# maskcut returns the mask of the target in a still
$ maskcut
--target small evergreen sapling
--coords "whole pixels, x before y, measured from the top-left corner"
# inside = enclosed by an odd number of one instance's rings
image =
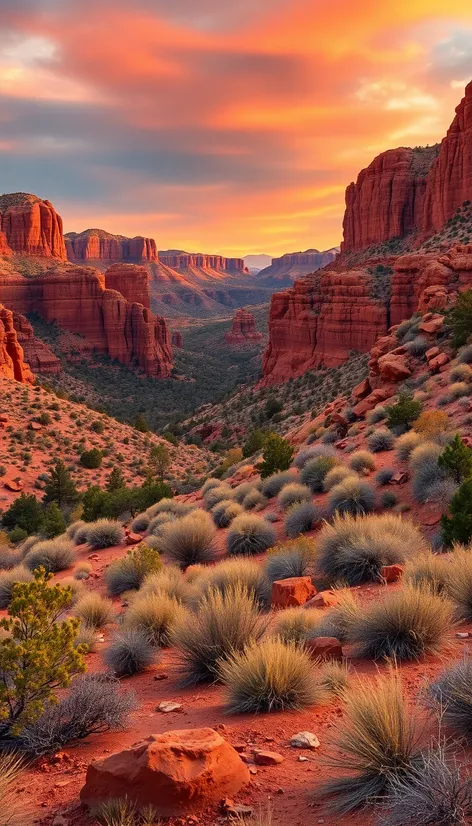
[[[452,499],[449,507],[450,517],[445,514],[441,517],[441,533],[445,544],[450,547],[455,543],[468,545],[472,537],[472,478],[468,478],[462,484]]]
[[[258,466],[262,479],[270,476],[278,471],[283,471],[289,469],[293,455],[293,448],[287,440],[272,432],[267,438],[264,445],[263,456],[263,461]]]
[[[438,459],[438,465],[459,484],[465,479],[472,475],[472,451],[462,440],[458,433],[455,436],[446,447]]]

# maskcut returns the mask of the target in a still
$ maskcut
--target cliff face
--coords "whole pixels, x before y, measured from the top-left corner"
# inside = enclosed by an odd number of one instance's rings
[[[308,250],[304,252],[299,252],[286,254],[278,258],[273,258],[271,265],[261,270],[257,275],[257,283],[278,284],[285,284],[288,286],[297,278],[316,271],[333,262],[339,250],[333,247],[333,249],[321,252],[317,250]]]
[[[73,262],[92,261],[119,262],[157,261],[157,251],[154,239],[139,236],[132,238],[112,234],[100,229],[88,229],[80,233],[71,232],[66,234],[65,241],[68,259]]]
[[[59,327],[84,336],[84,349],[95,349],[108,355],[131,367],[137,365],[148,375],[157,378],[167,377],[172,367],[172,354],[168,329],[164,319],[152,315],[148,308],[139,303],[130,303],[118,292],[106,288],[105,276],[94,268],[72,267],[62,272],[54,271],[29,279],[19,275],[0,275],[0,297],[8,307],[19,313],[37,312],[44,320],[57,323]]]
[[[171,342],[172,346],[182,350],[183,347],[183,340],[182,333],[179,331],[173,331],[171,334]]]
[[[115,290],[120,293],[131,303],[139,303],[150,310],[149,278],[149,274],[144,266],[129,264],[118,263],[113,265],[105,271],[105,285],[107,289]]]
[[[239,344],[254,341],[261,341],[264,335],[256,330],[254,315],[245,309],[238,309],[236,312],[232,322],[232,331],[225,334],[225,341],[230,344]]]
[[[0,375],[27,384],[34,384],[34,377],[28,364],[25,360],[23,350],[19,342],[12,311],[0,304]]]
[[[61,365],[59,360],[54,354],[47,344],[35,336],[33,328],[29,321],[22,315],[13,311],[13,322],[14,328],[17,334],[17,339],[23,350],[24,357],[33,372],[51,375],[57,374],[61,372]]]
[[[243,259],[235,258],[226,258],[219,255],[196,254],[179,251],[160,251],[158,257],[160,263],[167,267],[174,269],[186,271],[193,268],[200,268],[206,270],[213,270],[223,273],[246,273],[248,272]]]
[[[50,202],[26,193],[14,193],[0,196],[0,229],[4,235],[8,246],[13,252],[27,255],[65,260],[66,254],[63,232],[62,220]]]

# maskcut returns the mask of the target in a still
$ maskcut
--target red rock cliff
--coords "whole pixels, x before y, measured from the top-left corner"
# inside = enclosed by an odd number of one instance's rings
[[[116,263],[105,271],[105,284],[106,288],[119,292],[131,303],[140,303],[150,310],[149,278],[149,274],[145,267],[133,264]]]
[[[185,270],[192,268],[212,269],[217,271],[233,273],[238,272],[247,273],[248,269],[245,266],[243,259],[235,258],[226,258],[219,255],[193,254],[180,251],[160,251],[158,256],[161,263],[166,266],[174,269]]]
[[[120,261],[127,262],[156,261],[158,256],[154,239],[139,236],[131,238],[119,235],[114,235],[100,229],[88,229],[80,233],[71,232],[66,234],[65,239],[68,259],[73,262],[92,261]]]
[[[261,341],[263,338],[263,334],[257,331],[253,314],[242,308],[236,311],[232,323],[232,330],[225,334],[225,341],[230,344],[238,344],[253,341]]]
[[[338,252],[334,247],[333,249],[321,252],[317,250],[308,250],[304,252],[289,253],[277,258],[273,258],[271,265],[261,270],[257,275],[257,282],[286,282],[288,286],[297,278],[316,271],[324,267],[333,262]]]
[[[0,375],[6,376],[7,378],[14,379],[22,383],[29,384],[34,384],[34,377],[29,366],[25,361],[23,350],[18,340],[17,332],[14,325],[13,313],[0,304]]]
[[[20,254],[65,260],[66,256],[62,220],[50,202],[26,193],[13,193],[0,196],[0,229],[4,234],[7,244],[12,251]]]
[[[61,365],[59,360],[54,354],[47,344],[35,336],[33,328],[29,321],[22,315],[13,311],[13,323],[17,336],[18,341],[23,350],[25,359],[34,373],[39,373],[51,375],[60,373],[61,369]]]

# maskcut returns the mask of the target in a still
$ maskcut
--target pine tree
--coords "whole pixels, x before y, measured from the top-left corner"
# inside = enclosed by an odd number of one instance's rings
[[[462,440],[459,434],[456,434],[446,447],[438,459],[438,465],[450,475],[451,475],[456,482],[460,483],[465,479],[472,475],[472,451]]]
[[[41,533],[48,538],[52,538],[61,534],[66,530],[66,523],[63,515],[57,503],[53,501],[48,504],[45,510],[43,520],[41,527]]]
[[[3,526],[9,529],[20,528],[28,534],[35,534],[39,529],[43,519],[43,511],[40,503],[33,494],[25,494],[23,491],[20,496],[15,500],[7,511],[3,514],[2,521]]]
[[[468,290],[458,294],[455,305],[446,313],[446,318],[452,329],[453,337],[453,346],[458,347],[466,344],[469,337],[472,333],[472,290]]]
[[[273,432],[265,441],[263,453],[263,461],[257,466],[263,478],[267,477],[276,472],[288,469],[292,460],[293,453],[293,449],[288,441]]]
[[[138,414],[135,419],[134,428],[140,432],[145,433],[149,432],[150,428],[148,423],[146,419],[142,414]]]
[[[168,448],[163,444],[156,444],[151,447],[148,464],[151,474],[161,480],[162,480],[171,463],[171,458]]]
[[[76,502],[80,495],[77,490],[69,472],[62,460],[57,460],[45,486],[45,494],[43,498],[44,503],[56,502],[60,508],[66,505],[72,504]]]
[[[108,477],[106,484],[106,490],[110,492],[114,492],[121,489],[125,487],[125,480],[121,469],[117,467],[114,467]]]
[[[456,543],[468,545],[472,537],[472,478],[468,478],[462,484],[452,499],[449,508],[450,516],[443,515],[441,519],[441,531],[444,542],[449,547]]]

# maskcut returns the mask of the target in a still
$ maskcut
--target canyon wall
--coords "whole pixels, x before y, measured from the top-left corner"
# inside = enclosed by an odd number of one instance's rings
[[[178,251],[160,251],[158,255],[159,262],[165,266],[170,268],[184,271],[195,268],[209,269],[224,273],[249,273],[242,258],[226,258],[220,255],[194,254]]]
[[[0,243],[0,247],[6,245],[13,253],[44,258],[66,259],[62,220],[50,202],[33,195],[25,193],[13,193],[0,196],[0,229],[3,234],[3,239]]]
[[[114,290],[120,293],[131,303],[139,303],[150,310],[149,273],[145,267],[133,264],[116,263],[105,271],[105,285],[107,289]]]
[[[148,262],[157,261],[157,251],[154,239],[139,236],[132,238],[112,234],[100,229],[88,229],[80,233],[70,232],[65,235],[67,258],[73,262],[139,262],[144,261]]]
[[[271,265],[259,271],[257,275],[257,283],[264,283],[271,284],[285,283],[288,285],[297,278],[316,271],[324,267],[333,262],[339,250],[336,248],[321,252],[315,249],[303,252],[289,253],[277,258],[273,258]]]
[[[17,332],[15,328],[12,311],[0,304],[0,375],[27,384],[34,384],[34,377],[29,365],[25,359],[23,350],[19,342]]]

